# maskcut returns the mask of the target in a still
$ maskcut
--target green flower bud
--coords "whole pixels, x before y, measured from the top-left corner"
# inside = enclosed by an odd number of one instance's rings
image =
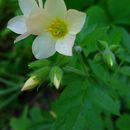
[[[53,83],[57,90],[58,89],[59,89],[60,84],[62,79],[63,73],[62,71],[59,67],[55,66],[57,67],[53,67],[50,72],[50,79],[52,83]]]
[[[39,85],[41,82],[42,81],[38,80],[36,76],[33,76],[31,77],[26,81],[21,90],[22,91],[24,91],[32,89]]]
[[[107,50],[102,53],[103,54],[103,58],[106,64],[107,64],[112,67],[116,61],[115,60],[115,56],[111,51]]]

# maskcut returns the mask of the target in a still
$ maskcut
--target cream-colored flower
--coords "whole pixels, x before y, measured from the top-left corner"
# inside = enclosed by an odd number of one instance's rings
[[[43,9],[42,5],[42,1],[40,0],[39,3],[39,8],[35,0],[19,0],[20,7],[24,14],[24,16],[18,16],[9,21],[8,26],[11,30],[22,35],[15,40],[18,41],[26,37],[31,34],[38,35],[34,41],[32,46],[32,50],[34,55],[37,59],[47,58],[53,55],[56,51],[64,55],[71,56],[72,54],[72,50],[76,36],[76,34],[80,32],[85,22],[86,18],[86,14],[82,12],[72,9],[67,10],[64,0],[46,0],[44,7]]]

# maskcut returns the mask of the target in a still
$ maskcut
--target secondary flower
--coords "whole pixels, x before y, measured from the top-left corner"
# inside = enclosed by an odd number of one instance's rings
[[[72,9],[67,10],[64,0],[46,0],[44,7],[43,9],[42,4],[42,0],[38,0],[39,6],[38,5],[35,0],[19,0],[19,2],[21,9],[24,14],[24,16],[18,16],[9,21],[8,26],[11,30],[22,35],[17,38],[16,42],[26,37],[31,34],[37,35],[36,39],[34,41],[32,46],[32,50],[34,55],[37,59],[47,58],[53,55],[56,51],[64,55],[71,56],[72,54],[72,49],[75,41],[76,35],[76,34],[80,32],[85,22],[86,18],[86,14],[82,12]]]

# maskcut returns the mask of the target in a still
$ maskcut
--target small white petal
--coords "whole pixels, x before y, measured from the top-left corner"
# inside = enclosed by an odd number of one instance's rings
[[[38,8],[38,6],[36,2],[36,0],[19,0],[19,5],[22,11],[25,16],[28,16],[31,12],[33,10],[36,8]]]
[[[48,26],[51,22],[51,20],[46,13],[46,11],[44,9],[38,8],[34,10],[33,10],[27,19],[27,28],[29,32],[33,32],[31,33],[35,35],[40,35],[44,32],[47,31]]]
[[[18,36],[14,42],[15,43],[24,39],[30,35],[30,34],[31,33],[27,32],[23,34],[19,36]]]
[[[13,18],[8,22],[7,28],[8,28],[14,32],[18,34],[22,34],[26,32],[27,31],[26,24],[26,18],[23,16],[17,16]]]
[[[49,16],[55,17],[59,17],[57,18],[61,17],[59,18],[65,18],[66,13],[67,15],[67,10],[64,0],[46,0],[45,4],[45,8],[48,13],[51,15]]]
[[[68,10],[67,16],[67,20],[69,25],[69,30],[71,34],[76,34],[80,32],[85,22],[86,18],[86,13],[81,12],[73,9],[69,9],[71,10]]]
[[[63,39],[59,39],[56,43],[56,46],[55,47],[57,52],[58,52],[64,55],[71,56],[72,56],[72,47],[73,47],[76,36],[74,35],[69,35],[71,34],[68,35],[64,38]]]
[[[55,47],[55,41],[51,36],[49,33],[44,33],[44,34],[37,37],[34,41],[32,46],[32,50],[34,55],[37,59],[41,59],[50,57],[51,56],[56,52]]]

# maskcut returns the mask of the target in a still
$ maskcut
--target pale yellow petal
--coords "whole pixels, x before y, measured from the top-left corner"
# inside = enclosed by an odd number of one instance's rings
[[[32,46],[32,50],[34,55],[37,59],[41,59],[50,57],[51,56],[56,52],[55,47],[55,41],[51,36],[49,33],[44,33],[44,34],[37,37],[34,41]]]
[[[56,47],[56,51],[64,55],[71,56],[72,56],[72,50],[76,36],[75,35],[71,35],[69,34],[64,38],[62,40],[62,38],[57,41],[56,44],[55,49]]]
[[[19,5],[22,11],[25,16],[28,16],[31,12],[32,11],[37,8],[38,8],[38,6],[36,2],[36,0],[19,0]]]
[[[38,35],[39,35],[46,31],[47,31],[47,29],[51,21],[51,20],[47,15],[44,9],[36,8],[38,9],[36,9],[33,11],[32,11],[27,20],[27,29],[30,30],[28,31],[33,33],[31,34]]]
[[[67,10],[64,0],[46,0],[45,4],[45,8],[47,12],[48,12],[50,16],[58,18],[65,18],[66,14],[67,14]]]
[[[69,32],[72,34],[76,34],[80,32],[83,27],[84,24],[86,19],[86,13],[81,12],[73,9],[70,9],[69,11],[68,9],[67,18],[69,28]]]

